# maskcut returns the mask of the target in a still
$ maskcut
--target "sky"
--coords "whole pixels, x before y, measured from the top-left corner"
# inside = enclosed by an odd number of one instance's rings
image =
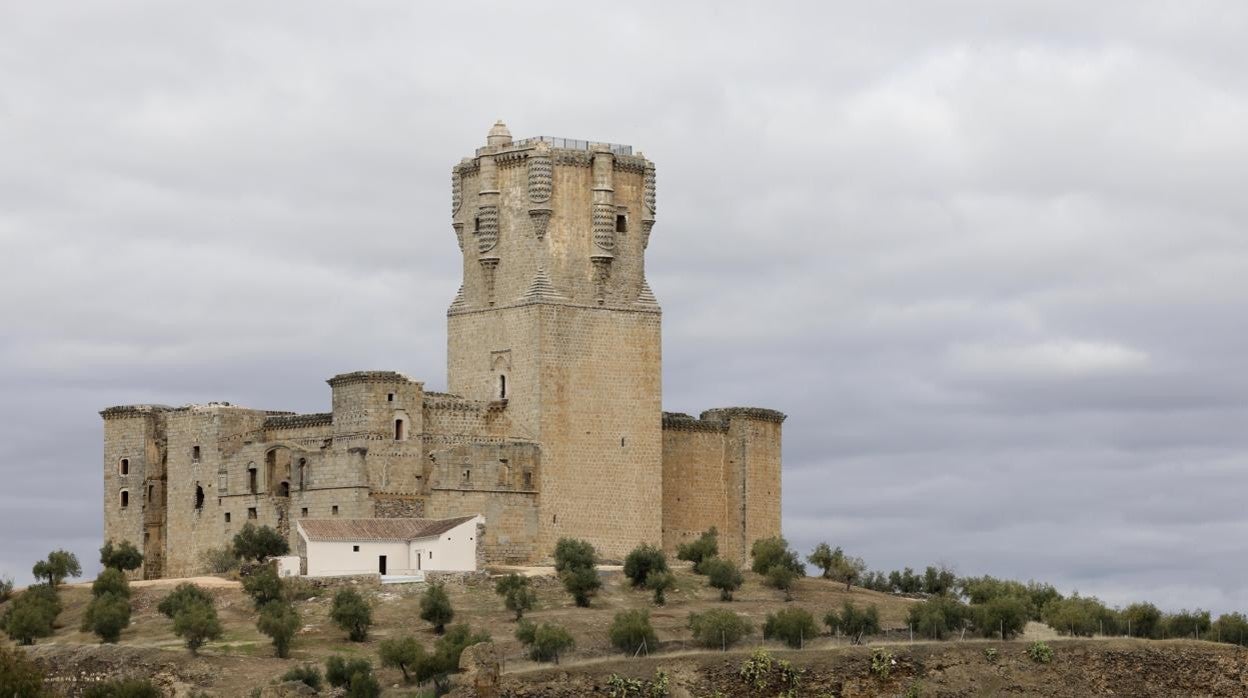
[[[1118,605],[1144,599],[1165,607],[1248,611],[1248,324],[1248,6],[1241,2],[1058,1],[497,3],[157,2],[2,3],[0,10],[0,575],[28,582],[32,563],[57,546],[75,551],[93,574],[102,534],[102,408],[115,404],[225,401],[272,410],[328,411],[328,376],[351,370],[392,369],[445,389],[445,311],[459,284],[460,261],[449,217],[451,167],[478,147],[497,118],[518,138],[545,135],[633,144],[658,164],[658,216],[647,258],[648,279],[664,310],[664,408],[689,413],[727,404],[777,408],[790,416],[784,426],[783,533],[803,553],[825,540],[883,570],[943,563],[964,574],[1044,580]]]

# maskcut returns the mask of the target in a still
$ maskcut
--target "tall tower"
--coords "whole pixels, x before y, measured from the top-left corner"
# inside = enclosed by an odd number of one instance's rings
[[[448,311],[448,383],[450,391],[472,399],[497,401],[519,431],[541,443],[538,550],[549,551],[560,536],[586,538],[608,558],[620,558],[639,542],[661,543],[662,462],[660,309],[644,277],[644,254],[655,218],[654,164],[627,146],[542,137],[513,141],[507,127],[499,121],[490,131],[485,145],[452,169],[452,222],[463,257],[463,283]]]

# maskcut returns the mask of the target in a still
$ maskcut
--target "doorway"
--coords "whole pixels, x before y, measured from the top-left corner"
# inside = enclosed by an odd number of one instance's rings
[[[379,557],[379,573],[383,575],[387,574],[387,556],[383,555]]]

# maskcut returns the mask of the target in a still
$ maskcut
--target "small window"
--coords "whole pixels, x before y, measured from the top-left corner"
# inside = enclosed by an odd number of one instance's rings
[[[301,508],[301,517],[307,517],[308,515],[308,508],[304,507],[305,508]]]
[[[552,523],[556,523],[557,525],[557,514],[553,514],[555,515],[552,515]]]
[[[524,485],[526,489],[531,489],[532,485],[532,473],[526,471],[523,475],[523,479]]]
[[[621,448],[625,447],[625,437],[621,437],[620,442],[620,444]]]
[[[129,494],[128,490],[120,490],[120,507],[123,509],[128,508],[129,504]]]
[[[394,426],[394,439],[397,441],[401,441],[405,439],[405,425],[403,419],[396,419]]]
[[[279,497],[289,497],[290,491],[290,483],[286,481],[282,481],[279,485],[277,493]]]
[[[331,509],[331,513],[332,515],[337,516],[339,512],[339,508],[337,505],[333,505]]]
[[[462,480],[465,482],[471,482],[471,469],[464,469],[462,472]]]
[[[505,375],[499,375],[499,399],[507,399],[507,381]]]
[[[387,396],[387,401],[389,402],[393,402],[394,400],[395,394],[393,393],[388,393]]]
[[[144,543],[147,544],[150,540],[150,531],[145,530],[144,533]]]
[[[257,520],[258,516],[257,508],[252,507],[248,509],[247,515],[249,520]]]
[[[253,494],[257,493],[257,469],[253,466],[248,469],[248,480],[249,492]]]
[[[616,232],[623,233],[627,232],[627,219],[626,215],[622,214],[618,214],[616,217],[616,226],[615,228]]]
[[[204,492],[202,486],[196,485],[195,494],[195,509],[199,510],[203,508],[204,501],[205,497]]]
[[[359,552],[360,550],[360,546],[358,545],[353,545],[353,552]]]
[[[307,482],[307,462],[305,458],[300,458],[298,462],[298,485],[300,490],[305,489]]]
[[[197,463],[200,459],[201,455],[201,451],[200,446],[197,445],[192,447],[192,461]]]
[[[148,485],[147,490],[147,502],[152,503],[154,495],[154,485]]]
[[[229,523],[231,522],[231,513],[227,511],[224,515],[224,522],[228,524]]]
[[[480,233],[480,217],[474,217],[474,222],[473,233]]]
[[[119,463],[119,474],[124,476],[129,474],[129,458],[122,458]]]

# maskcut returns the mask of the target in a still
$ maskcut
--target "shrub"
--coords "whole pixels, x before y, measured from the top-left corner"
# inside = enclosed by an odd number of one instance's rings
[[[560,579],[566,591],[573,596],[575,604],[579,607],[590,607],[590,599],[602,585],[597,573],[593,567],[581,567],[566,570],[560,574]]]
[[[726,559],[716,557],[701,562],[703,569],[708,578],[708,585],[720,590],[720,597],[722,601],[732,601],[734,592],[742,586],[744,579],[742,574],[735,563]]]
[[[350,641],[361,642],[365,640],[372,622],[371,608],[364,598],[354,589],[343,589],[336,592],[332,604],[330,615],[331,619],[342,629],[347,632]]]
[[[790,567],[783,565],[775,565],[767,570],[764,581],[767,586],[780,590],[784,592],[786,601],[792,601],[792,591],[798,579],[798,574]]]
[[[345,660],[337,654],[329,658],[326,663],[326,678],[332,687],[341,687],[346,689],[345,695],[349,698],[375,698],[381,694],[381,686],[374,675],[371,663],[364,659],[357,659]]]
[[[197,654],[198,649],[209,640],[214,640],[220,637],[222,633],[222,628],[214,606],[200,602],[191,602],[179,608],[174,616],[173,629],[174,633],[183,639],[185,644],[192,654]]]
[[[591,568],[595,566],[597,559],[595,548],[588,541],[568,538],[561,538],[557,543],[554,554],[556,572],[563,572],[571,569],[586,568]]]
[[[1038,663],[1046,664],[1052,661],[1054,654],[1052,648],[1042,641],[1037,641],[1030,644],[1026,651],[1027,655],[1034,661]]]
[[[161,698],[162,693],[149,679],[143,679],[131,678],[129,679],[117,679],[94,684],[82,693],[83,698]]]
[[[51,636],[54,622],[62,609],[61,601],[55,590],[47,584],[37,584],[29,587],[6,604],[4,616],[0,620],[0,625],[11,639],[23,645],[33,644],[36,638]]]
[[[0,578],[0,603],[7,601],[12,595],[14,584],[13,580],[8,578]]]
[[[1211,628],[1211,612],[1198,609],[1191,611],[1184,609],[1179,612],[1165,616],[1164,621],[1164,636],[1175,638],[1191,638],[1198,637]]]
[[[277,531],[267,526],[258,527],[249,522],[242,529],[233,539],[233,553],[242,560],[260,561],[273,556],[285,555],[289,553],[289,543]]]
[[[738,677],[745,683],[750,695],[776,695],[786,697],[795,696],[802,672],[794,668],[791,663],[785,660],[774,660],[766,650],[758,649],[748,659],[743,662],[738,671]]]
[[[923,580],[923,592],[932,595],[940,595],[952,592],[957,582],[957,577],[951,569],[942,566],[928,566],[925,570]]]
[[[0,695],[9,696],[38,696],[43,694],[43,673],[35,663],[29,659],[23,651],[0,645]]]
[[[421,644],[413,637],[384,639],[380,644],[379,655],[382,666],[398,668],[402,671],[405,683],[410,683],[415,679],[414,672],[421,664],[427,661],[427,654]]]
[[[615,615],[609,631],[610,640],[613,646],[627,653],[635,653],[640,650],[648,653],[652,649],[658,650],[658,641],[650,622],[648,610],[629,610],[619,612]]]
[[[838,630],[842,632],[851,639],[852,644],[860,644],[863,637],[880,633],[879,612],[877,605],[871,605],[861,610],[849,601],[845,601],[839,614],[832,610],[825,615],[824,622],[834,632]]]
[[[198,603],[213,606],[213,599],[207,591],[189,582],[183,582],[161,600],[157,607],[157,611],[169,618],[173,618],[180,609],[192,603]]]
[[[266,564],[258,567],[243,579],[243,589],[252,598],[254,605],[257,610],[272,601],[282,600],[283,596],[283,583],[276,570],[275,565],[271,564]]]
[[[322,675],[318,667],[310,664],[306,664],[291,669],[281,676],[282,680],[287,682],[292,681],[298,681],[303,683],[319,693],[322,686]]]
[[[998,658],[998,653],[997,649],[993,647],[989,647],[984,650],[984,655],[986,660],[990,663],[996,663]]]
[[[290,602],[283,600],[275,600],[265,604],[261,609],[257,625],[258,630],[271,638],[277,657],[285,659],[288,655],[291,641],[302,625],[298,612]]]
[[[631,580],[632,586],[636,588],[646,585],[648,577],[652,574],[668,572],[669,568],[666,557],[662,550],[650,544],[641,544],[632,550],[625,558],[623,569],[625,576]]]
[[[1222,614],[1213,622],[1205,635],[1205,640],[1233,644],[1242,644],[1244,639],[1248,634],[1248,617],[1238,611],[1227,614]]]
[[[663,606],[666,602],[665,594],[669,590],[675,587],[675,576],[669,571],[652,571],[646,578],[645,587],[653,592],[653,600],[656,605]]]
[[[62,550],[57,550],[48,554],[46,559],[35,564],[32,569],[33,576],[37,579],[46,579],[48,585],[54,589],[67,577],[78,577],[82,574],[81,566],[75,554]]]
[[[973,608],[975,624],[983,637],[999,637],[1005,641],[1023,632],[1030,617],[1030,602],[1025,598],[1010,596],[998,596],[981,605]]]
[[[1163,616],[1162,612],[1154,605],[1150,603],[1133,603],[1120,611],[1120,624],[1123,630],[1133,637],[1156,638],[1161,636],[1161,623]]]
[[[752,569],[756,574],[765,575],[772,567],[779,566],[787,567],[797,573],[804,574],[805,570],[797,554],[789,548],[787,542],[782,536],[756,540],[751,548]]]
[[[768,614],[763,630],[764,639],[777,639],[785,642],[788,646],[799,649],[803,647],[805,640],[818,636],[818,629],[812,616],[808,611],[800,608],[785,608],[774,614]]]
[[[454,618],[454,612],[443,584],[439,583],[429,584],[422,596],[420,603],[420,618],[432,624],[436,633],[440,635],[444,633],[445,627]]]
[[[708,531],[704,532],[698,539],[689,543],[679,545],[677,551],[677,558],[684,561],[689,561],[693,563],[693,572],[704,575],[703,562],[718,557],[717,528],[711,527]]]
[[[503,597],[505,606],[508,610],[515,612],[515,620],[520,620],[525,612],[532,609],[536,601],[536,594],[533,590],[529,579],[514,572],[496,581],[495,592]]]
[[[553,661],[557,664],[561,653],[575,645],[574,640],[568,631],[562,627],[554,624],[544,623],[536,625],[529,621],[524,621],[516,628],[515,637],[528,648],[530,659],[543,662]]]
[[[224,574],[240,569],[240,560],[230,545],[206,549],[201,558],[207,571],[212,574]]]
[[[1043,621],[1060,634],[1091,637],[1103,629],[1107,632],[1113,632],[1116,627],[1117,618],[1114,612],[1094,597],[1081,597],[1076,594],[1068,598],[1053,601],[1046,605],[1042,612]]]
[[[749,622],[734,612],[724,609],[712,609],[700,614],[690,613],[688,623],[692,631],[694,640],[703,647],[718,648],[725,650],[738,642],[753,630]]]
[[[92,584],[92,595],[97,597],[105,593],[109,593],[126,598],[130,598],[130,587],[124,573],[118,569],[110,568],[105,568]]]
[[[920,592],[922,588],[922,578],[914,573],[913,569],[907,567],[900,571],[892,571],[889,575],[889,586],[893,591],[905,594],[911,594]]]
[[[123,541],[115,546],[110,538],[100,550],[100,562],[104,567],[121,571],[129,571],[137,569],[143,564],[144,555],[129,541]]]
[[[964,603],[950,597],[938,596],[912,605],[908,612],[907,622],[915,633],[921,637],[939,640],[944,638],[955,629],[961,628],[970,617],[970,611]]]
[[[461,655],[464,649],[471,645],[491,640],[487,633],[473,633],[467,624],[458,624],[447,629],[446,633],[438,640],[431,653],[426,654],[423,661],[418,663],[415,670],[415,678],[417,682],[434,681],[436,694],[440,695],[448,690],[447,676],[458,670]]]
[[[866,570],[865,562],[861,558],[846,556],[841,547],[831,548],[825,543],[820,543],[806,560],[820,569],[824,578],[831,579],[845,583],[847,592],[854,581],[860,577]],[[884,584],[882,573],[876,573],[880,578],[879,586]]]
[[[98,635],[103,643],[116,643],[122,631],[130,625],[131,611],[131,606],[129,598],[112,592],[106,592],[93,598],[85,611],[83,626]]]
[[[886,649],[882,648],[877,648],[872,651],[870,667],[871,673],[881,679],[887,679],[891,672],[892,668],[896,663],[894,655]]]

